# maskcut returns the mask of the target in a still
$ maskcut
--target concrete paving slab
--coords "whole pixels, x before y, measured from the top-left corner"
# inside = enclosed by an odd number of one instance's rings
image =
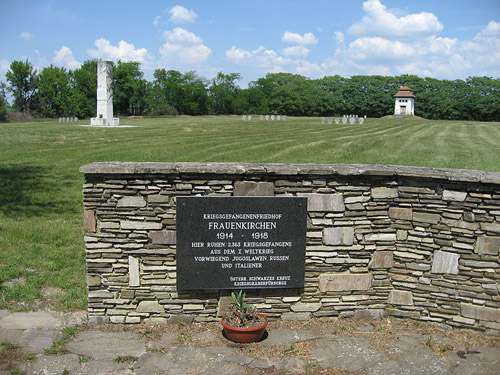
[[[62,337],[62,331],[60,330],[33,329],[29,329],[25,331],[20,340],[19,343],[23,352],[28,353],[43,354],[45,349],[50,348],[54,340],[56,340]]]
[[[24,330],[16,330],[0,329],[0,342],[6,342],[14,344],[19,344],[19,342],[21,338],[24,333]]]
[[[206,331],[204,332],[203,332],[193,335],[193,340],[198,340],[213,341],[217,340],[220,336],[210,331]]]
[[[36,328],[55,329],[63,327],[63,322],[61,318],[58,314],[44,311],[39,311],[37,312],[18,312],[12,313],[0,319],[0,329],[32,329]]]
[[[75,354],[63,354],[65,355],[51,356],[41,356],[31,361],[19,363],[18,369],[19,368],[24,371],[24,374],[37,375],[48,375],[63,374],[65,368],[69,374],[74,374],[80,369],[79,356]]]
[[[247,368],[238,364],[221,360],[209,360],[205,354],[197,348],[186,347],[180,348],[172,348],[173,352],[168,354],[156,353],[148,353],[140,357],[135,366],[134,374],[141,375],[159,374],[166,375],[211,375],[215,374],[220,375],[244,375],[248,374]]]
[[[223,356],[233,355],[237,353],[238,353],[238,349],[236,347],[220,346],[210,346],[208,347],[202,348],[201,351],[206,354],[209,360],[222,360]]]
[[[301,374],[305,374],[306,372],[307,361],[305,359],[292,357],[286,357],[275,362],[274,366],[278,369],[286,373]]]
[[[222,375],[248,375],[248,370],[246,367],[239,365],[235,363],[221,362],[208,362],[201,367],[199,372],[194,372],[190,374],[195,375],[215,375],[213,374]]]
[[[135,361],[130,361],[118,362],[114,360],[89,360],[89,361],[82,363],[80,369],[69,374],[74,375],[129,375],[134,374],[134,365]]]
[[[369,368],[366,368],[366,373],[372,375],[380,374],[389,375],[425,375],[446,374],[450,373],[449,370],[445,364],[443,358],[429,357],[416,358],[418,354],[404,358],[400,358],[396,361],[388,360],[381,361],[377,363],[373,363]]]
[[[183,347],[172,347],[169,351],[169,356],[171,356],[174,361],[179,362],[186,362],[190,361],[195,362],[205,362],[209,360],[209,356],[204,351],[199,348],[187,346]]]
[[[195,356],[193,356],[192,360],[177,361],[172,354],[154,353],[147,353],[139,358],[135,365],[135,374],[140,375],[160,374],[167,375],[176,375],[183,374],[181,375],[193,374],[200,369],[200,360]]]
[[[94,359],[109,359],[113,360],[119,357],[131,356],[137,358],[146,353],[146,343],[143,337],[136,333],[132,332],[114,332],[92,331],[85,331],[80,333],[70,342],[66,345],[66,349],[72,352],[80,355],[89,356]]]
[[[397,375],[402,374],[414,375],[454,373],[457,366],[461,366],[461,359],[453,352],[443,357],[437,356],[431,348],[425,344],[429,336],[411,333],[405,333],[397,337],[399,338],[390,345],[392,346],[387,352],[388,358],[372,367],[368,373],[373,374],[383,373],[389,375]],[[450,342],[445,338],[436,336],[431,338],[437,342],[444,343]],[[454,352],[458,349],[454,347]]]
[[[251,368],[260,369],[266,369],[272,367],[274,363],[273,362],[271,359],[267,358],[256,358],[256,359],[247,365],[247,367]]]
[[[74,311],[76,312],[71,312],[63,314],[62,317],[65,326],[73,326],[83,324],[88,321],[88,316],[86,311]]]
[[[495,375],[500,374],[500,352],[499,348],[491,347],[477,347],[472,350],[479,352],[480,353],[468,354],[465,355],[466,358],[460,358],[454,352],[448,356],[453,362],[452,366],[454,375]]]
[[[217,357],[217,361],[221,361],[226,362],[235,363],[242,366],[245,366],[249,364],[254,361],[255,358],[252,357],[244,354],[232,353],[230,354],[218,354]]]
[[[316,360],[319,365],[335,368],[344,368],[351,371],[364,371],[366,372],[378,362],[386,361],[387,357],[372,347],[366,339],[360,338],[346,338],[341,337],[334,339],[323,339],[317,341],[317,347],[311,351],[312,357]]]
[[[172,332],[163,332],[159,338],[152,339],[148,340],[146,345],[148,350],[159,350],[166,349],[176,344],[178,335]]]
[[[267,346],[280,345],[290,345],[294,342],[301,340],[306,340],[318,337],[320,336],[311,331],[303,330],[294,330],[286,328],[280,328],[267,333],[268,335],[266,339],[261,341],[262,344]]]

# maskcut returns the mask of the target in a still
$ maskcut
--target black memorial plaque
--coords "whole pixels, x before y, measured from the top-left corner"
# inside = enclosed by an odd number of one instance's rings
[[[179,290],[210,289],[251,289],[274,288],[300,288],[304,286],[307,197],[177,197],[177,285]]]

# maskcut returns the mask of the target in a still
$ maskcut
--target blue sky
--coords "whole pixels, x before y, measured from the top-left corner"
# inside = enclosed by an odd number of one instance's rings
[[[51,64],[71,69],[77,68],[86,60],[97,58],[116,61],[139,61],[146,78],[151,81],[155,68],[175,69],[183,72],[193,70],[205,78],[212,78],[218,71],[242,73],[242,87],[270,72],[288,72],[315,78],[338,74],[345,77],[368,74],[395,75],[408,74],[445,79],[463,79],[470,76],[486,76],[500,78],[500,0],[423,0],[406,2],[390,0],[211,0],[169,1],[145,0],[141,1],[113,0],[0,0],[0,78],[3,82],[11,61],[27,59],[39,69]]]

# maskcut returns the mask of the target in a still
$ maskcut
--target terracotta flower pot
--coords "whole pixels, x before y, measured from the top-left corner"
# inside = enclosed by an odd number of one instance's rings
[[[232,341],[238,343],[247,343],[256,342],[260,340],[264,334],[268,323],[268,320],[266,316],[262,314],[257,314],[265,320],[263,324],[259,326],[246,328],[238,327],[234,327],[229,325],[225,323],[225,317],[223,317],[221,322],[224,329],[224,332],[227,338]]]

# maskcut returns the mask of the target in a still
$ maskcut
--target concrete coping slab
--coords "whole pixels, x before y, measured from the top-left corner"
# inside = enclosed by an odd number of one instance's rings
[[[89,175],[97,175],[101,174],[114,175],[145,174],[166,174],[170,175],[189,174],[204,174],[211,175],[215,174],[236,175],[260,175],[265,174],[283,176],[311,175],[332,176],[372,176],[395,177],[409,177],[419,179],[433,179],[467,183],[474,182],[500,185],[500,173],[474,170],[386,165],[340,164],[302,164],[258,163],[211,163],[189,162],[124,162],[111,161],[107,162],[97,162],[81,166],[79,172]]]
[[[5,316],[0,319],[0,329],[58,329],[63,327],[63,319],[58,314],[45,311],[39,311],[37,312],[23,312],[11,313]]]

